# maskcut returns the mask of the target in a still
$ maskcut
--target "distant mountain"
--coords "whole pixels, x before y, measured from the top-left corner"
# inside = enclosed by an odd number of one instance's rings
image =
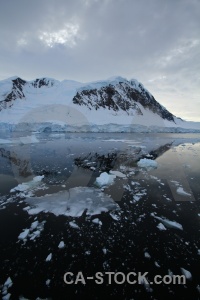
[[[7,80],[1,81],[0,84],[0,111],[4,109],[10,108],[15,102],[15,100],[20,99],[27,99],[27,94],[35,89],[39,89],[42,87],[52,87],[55,85],[56,81],[52,79],[43,78],[41,79],[37,79],[33,81],[26,81],[18,77],[12,77]]]
[[[56,131],[121,131],[187,131],[200,129],[199,123],[187,122],[182,120],[171,113],[164,107],[157,102],[150,92],[146,90],[144,86],[136,80],[128,80],[121,77],[114,77],[104,81],[98,81],[85,84],[69,80],[65,80],[61,82],[51,78],[42,78],[31,81],[26,81],[18,77],[13,77],[6,80],[0,81],[0,120],[1,128],[8,128],[14,130],[23,130]]]

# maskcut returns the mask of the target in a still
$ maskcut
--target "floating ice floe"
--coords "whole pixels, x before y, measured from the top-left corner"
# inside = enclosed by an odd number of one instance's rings
[[[49,286],[51,281],[50,279],[47,279],[45,283],[46,283],[47,286]]]
[[[101,227],[102,223],[99,218],[96,218],[91,221],[95,224],[96,224],[100,225]]]
[[[4,284],[5,287],[10,288],[13,284],[12,279],[9,277],[8,277]]]
[[[147,155],[146,153],[146,157],[152,158],[154,156],[148,153]]]
[[[40,176],[36,176],[30,181],[20,184],[14,188],[9,191],[12,192],[25,192],[30,190],[33,189],[37,188],[41,183],[41,182],[44,177],[44,175]]]
[[[183,268],[180,268],[182,273],[185,277],[186,279],[191,280],[192,278],[192,274],[187,270]]]
[[[10,300],[11,294],[10,293],[6,294],[6,295],[2,297],[2,300]]]
[[[65,247],[65,243],[62,241],[61,241],[58,246],[59,249],[61,249]]]
[[[162,231],[167,230],[165,226],[161,223],[160,222],[157,226],[158,229]]]
[[[38,237],[39,237],[41,232],[43,231],[44,227],[45,221],[42,221],[40,224],[38,221],[34,221],[31,225],[30,229],[27,229],[27,228],[23,230],[23,232],[19,234],[18,239],[23,241],[26,242],[29,238],[29,240],[33,240]]]
[[[116,178],[116,175],[112,175],[107,173],[108,172],[104,172],[102,173],[101,173],[99,177],[96,178],[96,184],[100,187],[101,187],[112,184],[113,183],[115,178]]]
[[[151,257],[149,253],[148,252],[144,252],[144,257],[150,259]]]
[[[121,217],[120,219],[120,216],[112,212],[111,211],[110,216],[111,216],[113,220],[118,221],[120,221]]]
[[[31,224],[31,228],[32,230],[36,229],[39,223],[40,222],[36,221]]]
[[[12,294],[8,293],[8,289],[13,285],[12,279],[9,277],[8,277],[4,284],[2,288],[2,300],[9,300],[11,296],[11,295]]]
[[[183,196],[191,196],[191,194],[184,191],[185,190],[181,187],[178,187],[177,189],[177,193]]]
[[[71,227],[75,229],[80,229],[80,228],[74,221],[70,221],[72,222],[69,222],[70,227]]]
[[[172,183],[179,187],[180,185],[180,183],[179,182],[174,180],[170,180]]]
[[[132,202],[134,203],[138,201],[145,195],[146,195],[146,191],[144,190],[140,192],[139,192],[134,195],[133,194],[133,198]]]
[[[144,168],[148,169],[152,169],[157,168],[158,165],[156,161],[150,159],[144,158],[142,159],[140,159],[137,163],[138,166]]]
[[[107,253],[108,250],[105,248],[102,249],[102,250],[104,254],[108,254]]]
[[[131,185],[136,185],[140,186],[140,183],[138,182],[131,181]]]
[[[155,261],[154,263],[156,267],[160,268],[160,264],[159,266],[158,262]]]
[[[168,228],[173,228],[181,230],[183,230],[183,228],[181,224],[176,222],[177,221],[172,221],[165,218],[163,218],[155,216],[154,212],[153,214],[152,212],[151,215],[152,216],[156,219],[162,222],[162,224]]]
[[[52,257],[52,253],[50,253],[46,258],[45,262],[46,260],[46,262],[51,261]]]
[[[29,229],[26,229],[21,233],[20,234],[18,237],[18,239],[23,240],[25,240],[27,237],[29,233]]]
[[[112,175],[114,175],[121,178],[126,178],[126,175],[119,171],[112,171],[112,169],[109,173]]]
[[[40,212],[50,212],[56,215],[56,216],[61,215],[76,217],[81,216],[85,210],[87,210],[86,215],[92,215],[99,214],[102,212],[107,212],[107,211],[119,209],[119,207],[112,198],[95,188],[91,187],[77,187],[69,189],[68,191],[63,191],[53,194],[40,197],[30,197],[25,200],[29,205],[33,207],[26,211],[31,215],[37,214]]]

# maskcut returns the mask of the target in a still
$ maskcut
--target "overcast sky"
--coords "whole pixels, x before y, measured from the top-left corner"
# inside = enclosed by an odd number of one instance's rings
[[[174,114],[188,120],[200,121],[200,0],[33,0],[0,0],[0,80],[16,75],[24,79],[29,80],[44,76],[55,78],[59,80],[71,79],[83,82],[105,79],[112,76],[119,75],[128,79],[135,78],[142,83],[154,96],[158,101]]]

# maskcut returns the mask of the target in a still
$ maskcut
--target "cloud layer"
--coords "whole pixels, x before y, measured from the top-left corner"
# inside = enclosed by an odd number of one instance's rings
[[[158,101],[168,108],[173,113],[186,119],[199,120],[200,102],[199,95],[200,77],[199,73],[200,65],[200,0],[194,0],[139,0],[55,0],[31,1],[21,0],[15,1],[9,0],[5,1],[0,0],[1,5],[0,16],[0,55],[1,59],[0,66],[0,80],[15,75],[17,75],[25,79],[33,79],[37,77],[47,76],[59,79],[73,79],[84,82],[107,78],[114,75],[119,75],[129,78],[135,78],[142,82]]]

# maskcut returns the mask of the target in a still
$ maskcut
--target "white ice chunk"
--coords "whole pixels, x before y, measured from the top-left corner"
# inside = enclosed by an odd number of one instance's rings
[[[157,168],[158,165],[156,161],[150,159],[142,158],[144,159],[140,159],[140,161],[138,161],[137,165],[140,167],[148,169],[155,168]]]
[[[42,211],[46,212],[50,212],[56,215],[63,215],[75,217],[81,216],[86,209],[87,211],[87,215],[93,215],[98,214],[102,212],[106,212],[110,210],[115,210],[119,208],[112,198],[95,188],[89,187],[76,187],[70,189],[67,191],[63,191],[53,194],[40,197],[35,197],[27,198],[26,201],[28,204],[34,207],[27,212],[30,214],[36,214]]]
[[[61,249],[65,247],[65,243],[62,241],[61,241],[58,246],[59,249]]]
[[[144,254],[145,258],[146,258],[150,259],[151,257],[149,253],[148,252],[144,252]]]
[[[36,221],[31,224],[31,228],[32,230],[36,229],[37,225],[38,226],[39,223],[40,222]]]
[[[44,175],[40,176],[38,176],[34,177],[31,181],[20,184],[14,188],[10,190],[10,192],[14,192],[18,191],[23,192],[28,190],[33,189],[39,185],[40,185],[42,180],[44,177]]]
[[[147,155],[145,156],[150,158],[154,156],[148,153],[149,154],[145,154]]]
[[[92,220],[92,222],[101,226],[102,224],[102,222],[98,219],[100,218],[96,218]]]
[[[191,196],[191,194],[184,191],[185,190],[181,187],[178,187],[177,189],[177,193],[183,196]]]
[[[96,178],[96,182],[98,186],[102,187],[103,186],[109,185],[113,183],[115,178],[116,178],[116,175],[110,175],[106,172],[102,172],[104,173],[101,173],[99,177]]]
[[[118,221],[120,220],[120,216],[116,215],[115,213],[111,212],[110,215],[111,216],[113,220]]]
[[[173,228],[183,230],[183,228],[181,224],[176,222],[177,221],[172,221],[165,218],[163,218],[155,216],[155,214],[153,213],[151,213],[151,217],[152,216],[156,219],[162,222],[163,224],[164,225],[168,228]]]
[[[72,221],[70,222],[69,223],[69,224],[72,228],[79,229],[81,228],[74,222]]]
[[[30,209],[30,206],[26,206],[28,207],[24,207],[23,210],[26,211]]]
[[[182,273],[186,278],[187,279],[191,280],[192,278],[192,274],[187,270],[183,268],[180,268]]]
[[[131,185],[138,185],[139,187],[140,183],[138,182],[131,181]]]
[[[155,266],[159,268],[160,268],[160,264],[159,266],[158,262],[155,261]]]
[[[47,286],[49,286],[51,281],[50,279],[47,279],[45,283],[46,283]]]
[[[46,260],[46,262],[51,261],[52,257],[52,253],[50,253],[46,258],[45,262]]]
[[[20,234],[18,237],[18,239],[22,240],[26,239],[29,233],[29,229],[26,229],[21,233]]]
[[[38,221],[34,221],[31,225],[30,229],[24,229],[24,230],[18,237],[19,239],[25,241],[26,243],[27,239],[33,240],[38,237],[39,237],[41,232],[44,228],[44,225],[45,221],[44,221],[40,223]]]
[[[138,193],[134,195],[133,198],[134,202],[136,202],[140,200],[144,194]]]
[[[108,250],[105,248],[102,249],[102,250],[104,254],[106,254]]]
[[[161,223],[160,222],[157,226],[158,229],[162,231],[166,230],[166,227]]]
[[[174,180],[170,180],[171,182],[177,186],[180,186],[180,183],[179,182]]]
[[[8,277],[4,284],[4,287],[9,288],[13,285],[12,279],[9,277]]]
[[[42,233],[38,230],[34,231],[30,236],[30,240],[34,240],[36,237],[40,236],[40,233]]]
[[[109,173],[118,177],[122,178],[126,178],[126,175],[119,171],[112,171],[112,169]]]

